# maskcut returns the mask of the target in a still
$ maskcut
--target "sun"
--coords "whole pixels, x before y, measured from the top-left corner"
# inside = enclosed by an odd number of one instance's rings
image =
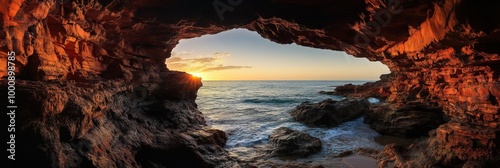
[[[199,73],[188,73],[191,74],[193,76],[200,78],[202,78],[202,75]]]

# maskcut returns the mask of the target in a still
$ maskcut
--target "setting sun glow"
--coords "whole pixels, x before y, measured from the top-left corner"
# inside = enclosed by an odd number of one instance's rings
[[[191,74],[193,76],[197,77],[202,78],[202,75],[199,73],[188,73]]]
[[[372,62],[364,58],[356,58],[344,52],[310,48],[292,44],[284,45],[278,44],[263,38],[255,32],[242,29],[234,29],[214,35],[207,35],[191,39],[181,40],[177,46],[172,50],[171,57],[166,60],[168,69],[189,72],[194,76],[201,77],[204,81],[211,80],[377,80],[381,74],[385,74],[390,72],[388,67],[379,62]]]

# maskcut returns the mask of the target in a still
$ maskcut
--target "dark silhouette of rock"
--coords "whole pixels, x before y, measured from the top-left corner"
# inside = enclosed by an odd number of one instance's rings
[[[475,131],[476,134],[472,133],[464,136],[464,132],[460,132],[455,135],[450,135],[450,138],[445,138],[448,146],[441,144],[444,137],[439,137],[439,134],[436,134],[436,130],[430,131],[428,139],[421,139],[413,144],[406,148],[395,144],[386,145],[384,149],[377,155],[377,160],[379,167],[385,167],[390,164],[396,167],[441,167],[444,165],[454,165],[454,167],[473,168],[499,167],[500,161],[491,157],[497,156],[492,149],[491,151],[492,146],[482,146],[488,139],[493,137],[486,138],[485,135],[489,135],[488,130],[479,130],[480,128],[471,131]],[[454,126],[458,126],[457,123],[448,123],[443,127]],[[492,159],[473,159],[466,161],[462,158],[490,158]],[[460,153],[455,153],[454,150],[469,150],[473,148],[473,151],[464,151]],[[478,147],[471,147],[472,143],[477,143]]]
[[[303,157],[319,152],[322,148],[322,144],[320,139],[303,132],[292,130],[288,128],[284,127],[280,127],[273,132],[274,133],[268,137],[272,146],[272,155],[275,156]]]
[[[77,82],[57,81],[46,83],[38,81],[19,81],[17,88],[17,99],[18,103],[17,120],[18,127],[16,133],[16,160],[18,165],[32,164],[28,160],[34,163],[43,164],[47,162],[44,157],[32,157],[46,155],[51,157],[55,167],[159,167],[213,167],[221,165],[231,166],[236,164],[223,148],[228,138],[223,131],[204,128],[205,122],[201,112],[197,110],[194,100],[197,91],[201,85],[201,81],[186,73],[176,72],[163,73],[166,78],[160,83],[143,83],[116,81]]]
[[[357,89],[358,85],[354,85],[351,83],[343,85],[339,86],[336,86],[335,89],[335,93],[337,93],[341,95],[345,95],[344,96],[348,94],[349,93],[355,93],[356,91],[356,87]]]
[[[440,125],[444,123],[443,114],[440,108],[432,108],[420,103],[413,103],[413,104],[398,108],[396,107],[391,107],[391,104],[384,103],[380,105],[375,105],[372,107],[370,112],[366,113],[364,120],[365,123],[369,124],[371,128],[383,134],[394,135],[404,137],[418,137],[427,135],[430,130],[435,129]]]
[[[368,82],[362,85],[354,85],[350,83],[345,85],[335,87],[334,91],[328,93],[330,93],[336,95],[340,95],[350,97],[366,98],[373,97],[381,99],[385,99],[391,94],[390,87],[391,82],[393,82],[391,79],[391,74],[384,74],[380,76],[380,80],[375,82]]]
[[[328,95],[336,95],[336,93],[332,91],[320,91],[317,93],[321,94]]]
[[[339,101],[335,101],[331,99],[328,99],[321,102],[314,104],[307,101],[302,103],[292,110],[290,114],[293,118],[299,122],[304,123],[311,126],[326,127],[336,126],[344,122],[352,120],[360,117],[369,110],[369,102],[364,99],[346,99]]]

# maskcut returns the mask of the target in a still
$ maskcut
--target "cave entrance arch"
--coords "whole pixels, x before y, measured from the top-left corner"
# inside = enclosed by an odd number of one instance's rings
[[[378,80],[380,75],[391,72],[385,65],[377,61],[373,63],[365,58],[356,58],[347,54],[343,51],[336,51],[312,48],[300,46],[294,43],[290,44],[278,44],[262,37],[258,33],[244,29],[232,29],[213,35],[206,35],[196,38],[180,40],[179,44],[172,50],[171,57],[166,60],[167,68],[173,70],[184,71],[201,77],[205,80],[364,80],[368,81],[373,80]]]
[[[297,122],[293,121],[287,112],[304,101],[318,102],[329,98],[340,100],[342,96],[322,95],[317,92],[324,91],[332,91],[334,87],[350,83],[357,84],[378,80],[379,76],[390,72],[386,66],[379,62],[371,62],[365,58],[356,58],[343,52],[310,48],[294,44],[286,45],[278,44],[263,38],[258,33],[243,29],[232,29],[218,34],[183,40],[173,49],[171,57],[166,60],[167,69],[183,71],[202,77],[203,86],[198,92],[197,102],[199,110],[203,113],[209,126],[227,132],[229,139],[226,146],[230,152],[234,152],[241,157],[252,157],[252,145],[266,144],[267,137],[275,129],[283,126],[306,131],[331,140],[326,143],[332,149],[327,151],[336,151],[340,152],[355,147],[373,147],[377,146],[370,138],[379,135],[360,120],[356,120],[338,128],[329,129],[322,129],[308,128]],[[341,142],[340,137],[351,139],[353,140],[348,142]],[[357,131],[356,136],[347,135],[349,131]]]

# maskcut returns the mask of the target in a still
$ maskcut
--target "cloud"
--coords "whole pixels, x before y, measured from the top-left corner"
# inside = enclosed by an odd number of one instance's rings
[[[218,58],[214,57],[204,57],[198,58],[184,59],[180,57],[176,56],[167,59],[167,63],[175,63],[179,62],[190,63],[209,63],[213,62],[218,61]]]
[[[208,67],[201,70],[202,72],[215,71],[223,70],[238,69],[249,69],[253,67],[249,66],[226,66],[220,65],[218,66]]]
[[[181,57],[172,57],[168,59],[167,62],[174,63],[175,62],[179,62],[183,60]]]
[[[173,63],[168,63],[168,67],[171,69],[185,69],[189,67],[188,64],[183,63],[179,63],[175,62]]]
[[[202,57],[194,58],[182,58],[184,57],[188,57],[191,55],[190,52],[183,51],[179,53],[177,52],[172,52],[172,57],[166,60],[167,66],[169,69],[190,72],[199,72],[218,71],[222,70],[241,69],[246,69],[253,68],[250,66],[226,65],[222,65],[223,59],[228,56],[230,56],[230,54],[226,52],[218,52],[211,55]]]
[[[213,57],[205,57],[201,58],[196,58],[190,59],[186,59],[186,61],[191,61],[193,63],[211,63],[219,60],[217,59],[219,58]]]

